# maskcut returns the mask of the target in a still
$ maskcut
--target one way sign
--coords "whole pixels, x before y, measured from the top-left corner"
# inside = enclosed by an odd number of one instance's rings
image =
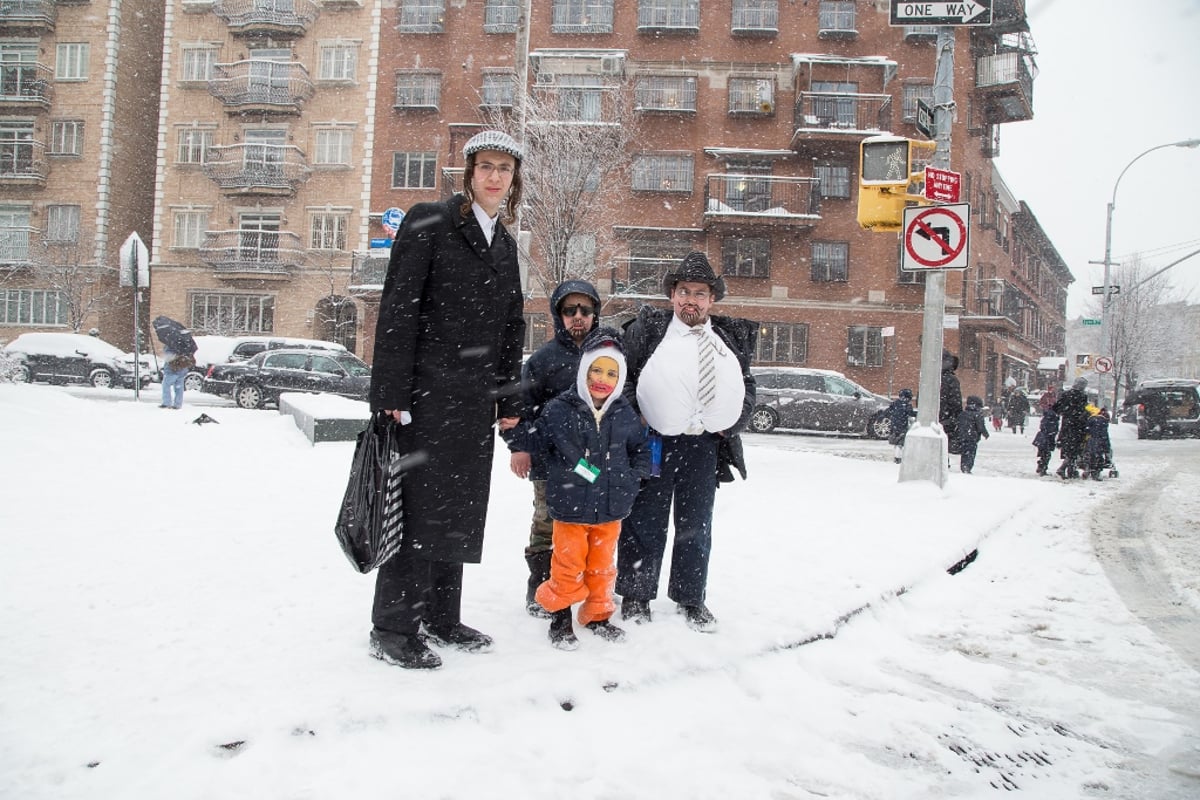
[[[891,0],[890,15],[890,25],[895,26],[915,25],[919,24],[952,26],[959,25],[984,26],[992,24],[991,0],[974,0],[974,2],[902,2]]]

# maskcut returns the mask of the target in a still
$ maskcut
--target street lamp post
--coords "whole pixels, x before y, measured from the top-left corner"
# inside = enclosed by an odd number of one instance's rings
[[[1103,281],[1103,289],[1100,316],[1100,350],[1107,350],[1106,337],[1107,318],[1111,297],[1110,274],[1113,263],[1111,259],[1112,235],[1112,219],[1118,187],[1125,174],[1138,160],[1154,151],[1171,147],[1195,148],[1200,145],[1200,137],[1154,146],[1135,156],[1124,168],[1119,175],[1114,185],[1110,201],[1107,205]],[[1098,399],[1103,401],[1103,373],[1099,373],[1097,384]],[[1113,412],[1115,417],[1115,409],[1117,385],[1114,378]]]

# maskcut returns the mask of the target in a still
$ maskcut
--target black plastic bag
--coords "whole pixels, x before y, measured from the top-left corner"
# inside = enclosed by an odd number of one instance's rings
[[[346,490],[335,526],[335,532],[342,549],[359,573],[368,573],[387,561],[399,549],[403,536],[403,521],[401,487],[401,457],[397,444],[398,425],[389,417],[377,412],[358,437]]]

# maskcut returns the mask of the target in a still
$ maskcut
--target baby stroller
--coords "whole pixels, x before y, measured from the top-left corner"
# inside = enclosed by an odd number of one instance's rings
[[[1101,481],[1101,475],[1106,469],[1110,478],[1119,478],[1119,471],[1113,462],[1111,442],[1107,431],[1109,419],[1107,409],[1098,409],[1089,422],[1088,432],[1085,438],[1081,477]]]

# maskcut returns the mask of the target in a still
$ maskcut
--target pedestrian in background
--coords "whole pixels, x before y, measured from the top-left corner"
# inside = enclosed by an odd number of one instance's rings
[[[1034,438],[1033,443],[1037,450],[1036,474],[1043,476],[1047,475],[1048,464],[1055,448],[1056,440],[1059,430],[1059,415],[1053,408],[1055,397],[1053,393],[1049,391],[1038,400],[1041,416],[1038,431]]]
[[[914,409],[912,403],[913,394],[911,389],[904,388],[899,391],[898,397],[891,402],[886,413],[890,424],[889,443],[894,447],[894,463],[901,464],[904,444],[911,419],[916,417],[917,413]]]
[[[196,363],[193,355],[179,354],[165,349],[163,370],[161,403],[159,408],[181,409],[183,401],[186,378],[190,370]]]
[[[1088,421],[1090,417],[1087,407],[1089,403],[1086,392],[1088,383],[1086,378],[1080,377],[1074,381],[1071,389],[1064,392],[1054,403],[1052,408],[1060,416],[1060,427],[1058,443],[1062,461],[1055,473],[1065,480],[1079,477],[1080,460],[1083,453]]]
[[[978,397],[973,395],[968,397],[965,407],[957,419],[956,431],[959,443],[960,461],[960,471],[967,474],[972,472],[980,439],[990,438],[982,412],[982,400]]]
[[[949,453],[954,454],[959,453],[958,446],[959,441],[956,435],[957,420],[963,409],[963,405],[960,382],[955,373],[959,363],[958,357],[944,350],[942,357],[942,368],[940,385],[938,421],[947,437]]]
[[[1014,435],[1019,431],[1024,434],[1025,424],[1031,407],[1028,398],[1023,389],[1017,387],[1011,391],[1005,405],[1008,426],[1010,427]]]
[[[1091,413],[1087,423],[1086,446],[1086,468],[1087,476],[1097,481],[1101,480],[1101,472],[1112,464],[1111,453],[1111,442],[1109,434],[1110,415],[1107,408],[1097,408],[1093,406],[1088,406]]]

